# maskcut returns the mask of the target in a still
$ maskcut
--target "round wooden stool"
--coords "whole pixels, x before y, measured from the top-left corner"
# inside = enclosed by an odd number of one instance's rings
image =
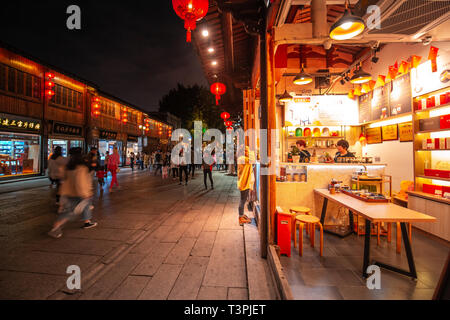
[[[315,230],[316,224],[319,228],[320,232],[320,256],[323,256],[323,227],[321,223],[319,218],[314,216],[308,215],[299,215],[295,217],[296,222],[295,225],[294,234],[296,234],[297,226],[299,226],[299,255],[302,256],[303,252],[303,228],[306,223],[306,230],[310,229],[310,238],[311,246],[314,247],[315,234]],[[294,248],[297,245],[296,236],[294,239]]]
[[[310,215],[311,213],[311,209],[307,207],[301,206],[293,206],[295,207],[291,207],[289,210],[292,215],[292,226],[291,230],[293,230],[292,235],[293,240],[294,238],[294,243],[295,241],[296,235],[296,231],[295,227],[296,219],[295,219],[297,215]],[[307,234],[309,234],[309,230],[307,228]]]

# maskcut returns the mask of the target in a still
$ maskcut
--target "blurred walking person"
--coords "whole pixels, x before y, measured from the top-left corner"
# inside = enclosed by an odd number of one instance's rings
[[[204,179],[205,190],[207,190],[207,176],[209,176],[210,183],[211,185],[211,189],[214,189],[212,175],[212,169],[215,164],[215,161],[213,157],[212,156],[213,163],[209,164],[205,162],[205,158],[203,155],[202,160],[202,164]],[[214,154],[214,151],[213,152]]]
[[[120,158],[117,147],[114,147],[112,156],[111,154],[108,161],[108,170],[111,172],[112,178],[109,190],[111,192],[114,185],[115,183],[118,188],[119,185],[117,179],[117,173],[119,166],[120,162]]]
[[[252,190],[255,181],[254,177],[253,168],[252,162],[254,161],[254,155],[250,152],[249,147],[245,147],[245,152],[243,156],[239,157],[238,161],[238,173],[237,171],[238,179],[237,185],[240,192],[239,217],[239,223],[241,227],[245,223],[251,223],[251,219],[246,215],[244,213],[245,204],[248,198],[250,190]]]
[[[189,174],[188,173],[188,169],[187,162],[185,158],[184,148],[180,151],[179,155],[180,159],[179,160],[179,185],[183,185],[182,184],[183,171],[185,174],[185,184],[187,187],[188,182],[188,178]]]
[[[48,235],[55,238],[60,238],[62,235],[62,228],[67,222],[81,217],[84,221],[83,228],[88,229],[97,226],[97,223],[92,223],[92,212],[91,199],[93,195],[93,188],[91,175],[85,161],[82,155],[81,148],[73,148],[69,150],[70,158],[65,170],[64,181],[61,187],[61,204],[60,213],[61,213],[53,225],[53,228],[49,231]]]
[[[107,179],[108,173],[108,163],[110,155],[108,150],[107,152],[106,150],[104,163],[105,169],[105,176]]]
[[[65,166],[66,166],[68,159],[62,156],[62,148],[59,146],[57,146],[54,151],[48,162],[48,175],[50,180],[52,184],[56,184],[56,204],[59,204],[60,198],[60,189],[62,180],[64,177]]]
[[[130,154],[130,166],[132,170],[133,171],[134,171],[134,167],[135,155],[132,151]]]

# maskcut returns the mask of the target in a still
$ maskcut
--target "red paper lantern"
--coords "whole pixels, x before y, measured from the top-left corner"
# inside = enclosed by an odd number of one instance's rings
[[[234,129],[231,127],[228,127],[225,129],[230,131]]]
[[[214,94],[216,97],[216,105],[218,105],[220,100],[221,96],[222,95],[226,93],[226,87],[224,84],[220,83],[215,83],[213,84],[212,84],[210,89],[212,94]]]
[[[46,96],[52,99],[55,94],[53,87],[55,86],[54,82],[52,80],[54,79],[55,75],[52,73],[45,73],[46,81],[45,80],[45,85],[46,91],[45,89]]]
[[[224,120],[226,120],[230,118],[230,114],[226,112],[224,112],[221,114],[221,118]]]
[[[172,4],[175,11],[179,17],[185,21],[185,28],[187,31],[187,42],[191,42],[191,31],[196,29],[196,22],[200,20],[207,14],[208,10],[209,4],[208,0],[172,0]]]
[[[234,124],[233,123],[232,121],[225,121],[225,123],[224,123],[226,127],[230,127]]]

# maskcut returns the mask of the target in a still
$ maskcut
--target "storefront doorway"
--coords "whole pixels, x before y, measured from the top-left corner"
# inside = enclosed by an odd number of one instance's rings
[[[42,141],[40,133],[41,125],[39,120],[25,118],[0,114],[0,179],[5,179],[27,175],[37,175],[41,173],[41,154],[42,150],[41,145]]]
[[[110,140],[99,140],[99,145],[98,149],[100,156],[100,161],[101,161],[103,165],[105,160],[106,154],[108,151],[110,155],[114,153],[113,152],[114,147],[117,147],[120,156],[120,160],[122,163],[122,141]]]

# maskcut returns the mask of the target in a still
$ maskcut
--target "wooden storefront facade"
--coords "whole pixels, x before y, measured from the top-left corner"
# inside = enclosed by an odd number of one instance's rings
[[[127,165],[127,155],[131,151],[149,151],[158,148],[161,140],[165,141],[169,140],[173,127],[161,121],[153,119],[142,109],[100,90],[98,86],[77,76],[50,66],[14,49],[0,46],[0,181],[28,177],[45,175],[48,158],[55,146],[61,146],[65,156],[71,147],[82,147],[85,152],[94,146],[100,149],[106,143],[119,146],[122,157],[122,164]],[[52,88],[54,95],[50,97],[47,93],[49,79],[53,83]],[[94,109],[95,98],[99,99],[98,108]],[[52,79],[46,78],[49,73],[53,75]]]

